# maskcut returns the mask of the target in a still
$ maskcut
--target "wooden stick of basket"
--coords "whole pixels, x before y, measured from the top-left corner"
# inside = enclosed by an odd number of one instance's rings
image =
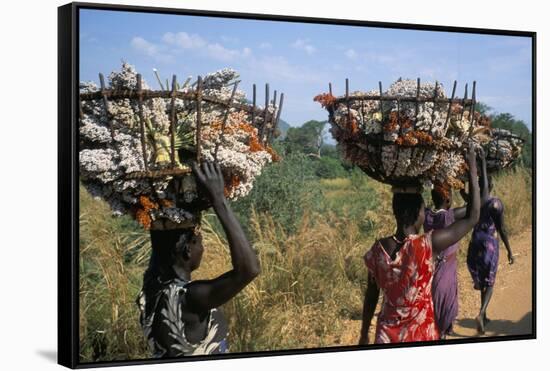
[[[264,118],[258,128],[258,135],[264,145],[272,140],[277,129],[285,94],[280,94],[279,102],[277,106],[277,91],[271,103],[274,112],[269,113],[269,85],[265,84],[265,107],[262,109],[256,106],[256,84],[253,85],[253,96],[252,105],[235,102],[234,98],[239,81],[235,82],[230,98],[226,100],[204,95],[203,80],[200,75],[195,84],[195,89],[190,91],[177,91],[177,75],[172,75],[172,85],[171,90],[156,90],[142,89],[142,75],[137,73],[137,89],[106,89],[104,76],[100,72],[99,76],[100,84],[100,91],[88,93],[81,93],[79,98],[79,110],[81,119],[83,115],[81,105],[82,101],[101,99],[105,110],[110,129],[111,137],[115,138],[112,115],[109,106],[109,100],[120,99],[137,99],[139,107],[140,140],[144,166],[144,170],[124,175],[124,179],[157,179],[169,176],[179,177],[189,174],[191,170],[187,168],[176,168],[176,158],[177,154],[175,149],[176,123],[176,98],[196,102],[196,151],[197,161],[200,161],[201,153],[202,102],[219,105],[225,109],[220,137],[216,144],[215,155],[217,159],[218,147],[222,141],[227,120],[231,109],[242,110],[251,114],[252,125],[256,126],[255,122],[258,117]],[[169,131],[170,141],[170,168],[158,170],[149,170],[148,165],[148,158],[145,134],[145,121],[143,113],[143,101],[153,98],[161,98],[170,99],[169,117],[170,121]]]

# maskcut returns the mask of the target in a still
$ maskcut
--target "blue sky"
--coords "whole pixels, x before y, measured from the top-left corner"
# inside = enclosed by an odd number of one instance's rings
[[[365,27],[309,24],[268,21],[224,19],[205,17],[96,10],[81,10],[80,25],[80,79],[98,81],[99,71],[107,75],[111,70],[120,69],[122,59],[134,65],[152,87],[158,88],[152,69],[157,68],[164,80],[175,73],[181,82],[189,76],[203,75],[225,67],[234,68],[241,74],[241,88],[251,97],[253,82],[259,85],[259,102],[263,102],[263,84],[269,83],[271,88],[286,93],[282,118],[295,127],[310,119],[326,120],[328,114],[312,99],[317,93],[328,91],[328,83],[332,82],[335,95],[344,94],[345,78],[349,78],[351,91],[377,89],[379,79],[385,88],[397,78],[420,78],[424,81],[440,80],[449,95],[454,79],[458,80],[458,92],[462,96],[465,84],[477,80],[477,98],[490,106],[497,112],[509,112],[531,127],[531,39],[523,37],[481,35],[426,31],[399,30]]]

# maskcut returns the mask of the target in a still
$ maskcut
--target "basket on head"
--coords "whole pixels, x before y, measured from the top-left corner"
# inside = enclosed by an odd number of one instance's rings
[[[468,98],[468,88],[466,84],[464,98],[455,98],[457,82],[454,82],[451,97],[446,97],[442,84],[421,84],[420,79],[414,80],[398,79],[384,93],[381,82],[378,89],[367,92],[350,92],[347,78],[345,95],[338,97],[332,96],[332,85],[329,83],[329,92],[313,98],[328,110],[332,134],[342,149],[345,159],[358,166],[368,175],[381,182],[396,186],[420,185],[426,183],[445,183],[455,188],[463,188],[463,183],[460,179],[467,169],[463,153],[469,142],[480,145],[489,141],[489,121],[475,111],[476,83],[473,84],[472,98]]]
[[[260,173],[262,168],[277,157],[270,145],[276,134],[284,96],[280,94],[278,103],[276,90],[271,101],[267,83],[265,89],[265,105],[261,108],[256,101],[256,88],[254,84],[252,103],[247,102],[244,92],[238,90],[238,74],[228,68],[196,79],[192,84],[190,78],[181,85],[173,75],[171,84],[161,85],[161,90],[151,90],[131,65],[124,63],[121,71],[110,73],[108,88],[103,75],[99,74],[100,88],[89,83],[81,83],[80,100],[80,173],[83,184],[95,195],[105,199],[117,214],[129,213],[148,229],[155,220],[167,220],[177,225],[184,225],[209,205],[191,174],[191,162],[216,161],[222,170],[225,180],[227,198],[236,199],[250,192],[254,178]]]
[[[485,149],[487,162],[487,171],[493,173],[510,167],[514,162],[520,158],[525,140],[519,136],[505,129],[497,128],[493,128],[491,131],[492,137],[491,141],[485,145]]]

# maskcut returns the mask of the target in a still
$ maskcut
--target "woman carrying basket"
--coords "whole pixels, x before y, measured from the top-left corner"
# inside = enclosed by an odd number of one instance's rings
[[[486,160],[484,156],[481,159],[481,169],[482,173],[479,180],[481,195],[481,208],[479,221],[474,228],[468,250],[467,261],[468,268],[474,282],[474,289],[480,290],[481,300],[481,305],[479,314],[476,319],[477,325],[477,330],[479,334],[485,334],[485,326],[489,321],[486,314],[486,311],[492,295],[498,265],[499,255],[499,245],[497,237],[497,231],[502,239],[507,251],[507,255],[509,264],[513,264],[514,260],[504,222],[504,207],[502,201],[498,198],[490,195],[492,188],[492,179],[487,174]]]
[[[476,157],[474,149],[470,146],[467,156],[469,171],[469,180],[470,199],[468,204],[466,217],[456,221],[448,227],[429,232],[423,235],[418,234],[424,222],[424,201],[418,189],[414,192],[395,192],[392,203],[396,224],[396,231],[394,235],[377,240],[365,256],[365,262],[369,270],[368,283],[364,305],[360,344],[368,344],[368,333],[378,299],[380,288],[384,292],[384,297],[376,328],[375,343],[389,343],[439,340],[439,331],[435,321],[431,290],[433,274],[432,261],[432,254],[437,254],[458,241],[471,230],[478,221],[479,215],[480,199],[477,178]]]
[[[432,287],[432,293],[435,318],[442,340],[452,331],[452,325],[458,314],[458,295],[457,266],[456,253],[459,248],[458,242],[449,246],[438,254],[434,254],[434,269]],[[457,220],[464,218],[466,214],[466,207],[451,208],[452,202],[452,192],[449,186],[445,184],[437,184],[431,192],[434,209],[426,208],[425,212],[424,229],[424,233],[445,228],[453,224]]]
[[[251,282],[260,272],[259,262],[234,214],[224,196],[224,185],[223,176],[218,164],[203,163],[202,169],[195,165],[193,169],[198,182],[202,184],[208,194],[213,207],[227,235],[233,268],[215,279],[191,281],[191,272],[198,268],[202,259],[203,249],[201,235],[193,229],[181,229],[161,231],[151,231],[152,245],[152,253],[148,269],[144,275],[143,289],[137,300],[140,311],[140,322],[145,335],[154,357],[175,357],[221,353],[227,352],[227,326],[222,314],[217,308],[232,298]]]

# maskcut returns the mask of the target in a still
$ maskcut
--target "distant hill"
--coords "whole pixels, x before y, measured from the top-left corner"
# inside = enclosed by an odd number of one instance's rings
[[[289,124],[285,121],[283,119],[279,119],[278,125],[278,129],[279,129],[281,133],[279,137],[277,138],[280,140],[284,139],[289,128],[290,128],[290,124]]]

